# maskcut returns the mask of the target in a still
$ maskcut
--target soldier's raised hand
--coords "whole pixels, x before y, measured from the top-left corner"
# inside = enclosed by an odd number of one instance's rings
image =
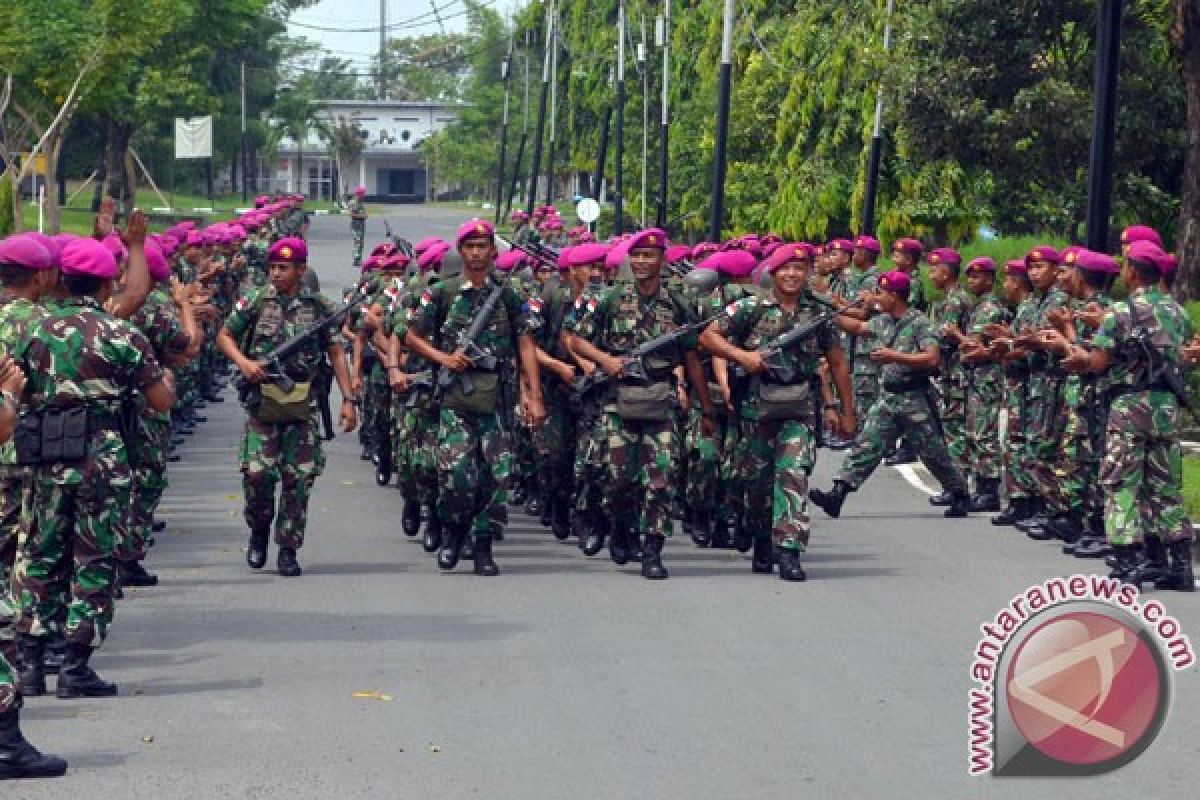
[[[144,243],[148,227],[148,219],[144,212],[135,208],[130,215],[127,221],[125,229],[121,234],[122,241],[128,246]]]

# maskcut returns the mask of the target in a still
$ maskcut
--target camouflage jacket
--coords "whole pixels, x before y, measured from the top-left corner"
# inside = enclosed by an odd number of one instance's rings
[[[873,317],[868,324],[874,338],[874,347],[887,347],[903,353],[918,353],[938,344],[928,317],[923,312],[910,308],[900,317],[896,318],[889,314],[879,314]],[[889,363],[881,366],[880,371],[881,386],[886,389],[888,385],[899,384],[929,373],[897,363]]]
[[[365,203],[356,196],[347,203],[347,211],[351,217],[351,224],[360,226],[364,224],[367,216]]]
[[[311,293],[303,289],[293,296],[280,295],[272,285],[243,296],[226,319],[224,325],[225,329],[239,345],[242,352],[250,359],[262,359],[293,336],[311,327],[318,321],[336,310],[323,295]],[[283,371],[294,380],[309,381],[316,375],[325,356],[325,349],[334,342],[334,332],[328,330],[308,341],[308,346],[296,353],[283,364]]]
[[[692,322],[693,318],[683,299],[670,293],[662,283],[655,295],[641,296],[633,283],[619,285],[588,301],[577,329],[577,334],[590,341],[599,349],[616,356],[626,355],[643,343]],[[698,335],[692,335],[654,354],[648,367],[654,379],[664,379],[671,369],[682,364],[685,351],[696,348]]]
[[[91,297],[64,297],[30,329],[28,337],[12,354],[25,370],[27,381],[24,395],[27,406],[35,412],[84,406],[91,415],[118,415],[124,400],[162,380],[164,374],[148,339],[131,323],[111,316]],[[63,485],[129,483],[130,477],[127,452],[119,429],[108,425],[96,425],[94,429],[89,426],[87,458],[80,462],[45,465],[37,469],[40,477]]]
[[[963,331],[966,335],[979,338],[985,345],[991,342],[984,332],[985,327],[992,324],[1007,325],[1010,321],[1013,315],[994,293],[989,292],[979,297],[969,315],[966,325]],[[1004,374],[1002,365],[996,361],[969,367],[970,382],[978,388],[989,388],[1003,384]]]
[[[172,298],[160,284],[153,289],[145,302],[129,320],[149,341],[160,364],[165,365],[169,357],[177,356],[185,353],[190,343],[190,338],[183,330],[177,309]],[[147,408],[143,408],[143,415],[161,421],[167,421],[170,417],[169,412],[153,412]]]
[[[17,346],[27,338],[29,330],[45,313],[45,308],[37,303],[23,298],[15,297],[6,292],[0,292],[0,355],[10,355]],[[16,454],[15,447],[11,440],[0,445],[0,468],[16,464]]]
[[[446,354],[459,350],[461,337],[471,325],[493,288],[491,278],[483,288],[477,288],[460,276],[434,283],[420,295],[409,321],[409,328]],[[495,356],[503,367],[511,363],[518,351],[518,338],[522,335],[535,333],[540,326],[540,301],[527,301],[510,285],[505,285],[489,320],[475,343],[482,350]]]
[[[1155,373],[1165,367],[1184,372],[1182,349],[1193,333],[1189,316],[1183,308],[1158,287],[1136,289],[1126,300],[1112,304],[1092,342],[1093,346],[1108,353],[1112,360],[1105,376],[1107,386],[1123,395],[1145,391],[1151,385],[1158,389],[1150,393],[1156,406],[1174,405],[1175,397],[1161,390],[1161,376]],[[1148,360],[1145,349],[1137,344],[1140,337],[1154,356],[1153,364]],[[1128,401],[1128,396],[1113,399],[1113,407]]]

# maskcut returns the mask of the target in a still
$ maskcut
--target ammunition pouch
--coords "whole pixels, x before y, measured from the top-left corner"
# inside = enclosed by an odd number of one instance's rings
[[[442,406],[459,413],[476,414],[490,414],[496,411],[500,390],[500,375],[495,372],[467,372],[455,379],[452,387],[447,391],[442,399]],[[473,389],[468,393],[464,389],[464,376]]]
[[[787,420],[810,419],[813,413],[812,388],[808,381],[788,384],[768,383],[759,383],[755,407],[758,420],[763,422]]]
[[[928,373],[899,380],[889,381],[883,381],[882,385],[885,391],[895,394],[907,393],[919,391],[925,391],[931,388],[930,377]]]
[[[666,380],[645,385],[624,384],[617,387],[616,397],[617,411],[623,420],[654,422],[668,421],[674,418],[676,412],[675,393],[672,384]]]
[[[119,433],[128,441],[123,430],[121,417],[110,412],[89,413],[86,407],[77,406],[72,408],[47,410],[40,413],[26,412],[21,414],[14,437],[17,464],[21,466],[32,466],[80,461],[88,455],[89,436],[94,431],[109,430]]]
[[[262,383],[259,388],[260,401],[254,415],[259,421],[270,424],[291,423],[309,420],[311,416],[311,407],[310,398],[312,383],[308,381],[296,381],[290,391],[285,391],[275,383]]]

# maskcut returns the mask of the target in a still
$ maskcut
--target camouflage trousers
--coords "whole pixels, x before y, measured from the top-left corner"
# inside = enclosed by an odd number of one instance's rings
[[[28,521],[32,473],[26,468],[11,466],[0,467],[0,593],[7,593],[9,578],[16,555],[22,529]]]
[[[364,440],[375,454],[382,454],[390,441],[391,429],[393,423],[391,414],[392,406],[391,390],[381,369],[377,363],[370,372],[363,391],[362,420],[362,433]]]
[[[533,431],[523,422],[519,407],[514,414],[515,422],[511,436],[513,448],[513,462],[512,477],[514,485],[519,484],[532,487],[534,478],[539,474],[536,445],[534,441]]]
[[[1033,375],[1026,417],[1026,463],[1036,496],[1046,499],[1051,497],[1056,490],[1055,464],[1058,458],[1058,449],[1067,416],[1064,379],[1043,373]]]
[[[361,265],[364,246],[365,234],[365,220],[352,220],[351,227],[353,242],[352,246],[353,264],[356,267]]]
[[[722,489],[721,474],[725,459],[727,427],[724,416],[716,420],[717,429],[713,436],[705,436],[701,427],[702,415],[699,407],[693,406],[688,409],[684,435],[684,455],[682,488],[685,505],[690,512],[707,518],[727,510],[720,494]]]
[[[864,429],[866,420],[865,411],[874,405],[880,394],[879,373],[875,370],[866,370],[860,367],[852,374],[852,383],[854,396],[855,408],[858,414],[858,431],[860,432]],[[867,359],[867,354],[857,354],[855,358]]]
[[[482,414],[462,413],[446,408],[441,408],[437,436],[436,459],[439,482],[438,513],[445,527],[468,531],[477,539],[488,539],[501,532],[507,521],[507,492],[511,475],[513,458],[510,437],[503,427],[498,413]]]
[[[536,456],[538,487],[547,497],[565,499],[573,496],[574,484],[574,466],[576,454],[575,426],[566,397],[553,391],[543,390],[546,403],[547,417],[543,424],[532,432],[532,443]]]
[[[421,403],[410,406],[408,395],[393,395],[393,445],[394,467],[399,488],[405,498],[427,506],[435,506],[437,497],[438,487],[437,465],[435,457],[439,419],[438,412],[427,408]]]
[[[889,443],[895,442],[902,430],[906,440],[916,451],[921,460],[947,492],[962,493],[967,492],[967,483],[951,457],[935,415],[936,411],[927,395],[920,392],[893,393],[884,391],[867,412],[862,429],[839,471],[837,479],[857,490],[878,466]]]
[[[1100,428],[1102,409],[1094,406],[1097,401],[1091,388],[1072,377],[1067,382],[1063,428],[1054,465],[1054,489],[1047,498],[1051,509],[1059,513],[1078,512],[1097,520],[1103,513],[1103,492],[1099,483],[1099,474],[1103,445],[1103,432]]]
[[[1005,491],[1009,501],[1032,498],[1038,494],[1036,481],[1029,467],[1030,452],[1029,439],[1029,411],[1028,388],[1024,379],[1017,377],[1007,377],[1006,382],[1006,399],[1007,421],[1006,436],[1003,446],[1003,458]]]
[[[966,388],[951,380],[943,381],[938,394],[940,421],[948,452],[959,470],[965,477],[970,475],[971,470],[967,459],[968,449]]]
[[[42,637],[60,628],[65,617],[65,636],[70,643],[96,648],[103,642],[114,615],[113,596],[117,550],[122,537],[127,535],[131,488],[129,478],[104,483],[58,484],[39,475],[34,477],[33,520],[18,553],[12,584],[20,615],[16,632]],[[70,591],[64,595],[60,586],[67,572],[70,576]]]
[[[576,446],[574,460],[574,485],[575,489],[574,508],[579,511],[599,511],[603,509],[603,496],[606,455],[606,444],[601,427],[602,415],[594,417],[583,416],[577,419],[575,435]]]
[[[810,538],[811,522],[808,510],[808,481],[816,459],[816,444],[810,420],[763,421],[741,420],[742,442],[740,459],[746,484],[746,524],[751,526],[757,538],[771,538],[775,545],[785,549],[805,551]]]
[[[1180,412],[1174,397],[1162,392],[1140,392],[1120,396],[1111,403],[1106,434],[1106,449],[1099,480],[1105,492],[1105,527],[1108,540],[1112,545],[1128,545],[1142,542],[1148,537],[1156,537],[1167,543],[1192,539],[1192,527],[1187,524],[1182,498],[1182,453],[1178,437]]]
[[[239,450],[240,468],[243,476],[244,518],[251,530],[269,529],[274,521],[276,544],[282,548],[298,549],[303,546],[307,517],[307,507],[312,486],[324,468],[324,457],[315,419],[277,424],[266,423],[248,415]],[[275,491],[278,483],[281,487],[278,507],[276,511]]]
[[[21,698],[16,688],[16,679],[15,672],[9,659],[0,651],[0,715],[22,707]]]
[[[607,408],[602,412],[600,433],[606,450],[603,507],[610,520],[634,518],[635,530],[648,535],[670,536],[673,531],[671,512],[676,484],[674,472],[679,462],[680,443],[674,420],[660,421],[633,421],[624,419],[613,409]]]
[[[171,435],[169,421],[145,419],[140,420],[140,430],[136,446],[138,463],[133,474],[133,491],[130,535],[120,543],[118,556],[123,560],[141,560],[146,557],[148,548],[153,544],[153,527],[154,516],[164,491],[168,487],[167,472],[167,454]]]
[[[1003,379],[984,376],[983,370],[976,370],[975,377],[969,388],[965,404],[966,411],[965,428],[967,434],[966,451],[960,466],[964,473],[971,472],[980,480],[994,481],[1001,479],[1003,462],[999,423],[1001,407],[1004,400]]]

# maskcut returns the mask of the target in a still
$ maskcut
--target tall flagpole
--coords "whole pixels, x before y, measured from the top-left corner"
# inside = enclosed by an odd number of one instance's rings
[[[656,35],[657,43],[662,49],[663,60],[662,75],[659,176],[659,191],[657,200],[656,227],[665,228],[667,221],[668,178],[669,152],[668,148],[669,138],[670,26],[671,14],[671,0],[664,0],[664,13],[656,22]]]
[[[864,203],[860,231],[865,234],[873,235],[875,210],[882,145],[882,117],[884,105],[882,84],[877,90],[873,133],[868,158]],[[885,58],[890,49],[891,35],[891,22],[894,9],[894,0],[888,0],[883,41],[883,50]]]
[[[618,47],[616,90],[615,160],[614,207],[615,218],[614,225],[615,234],[619,235],[623,233],[624,212],[623,197],[624,116],[625,104],[625,0],[619,0],[617,29]]]
[[[724,212],[724,193],[727,163],[727,146],[732,70],[732,44],[734,21],[734,0],[725,0],[723,20],[723,29],[719,78],[718,109],[714,164],[713,198],[709,232],[711,241],[720,242]]]

